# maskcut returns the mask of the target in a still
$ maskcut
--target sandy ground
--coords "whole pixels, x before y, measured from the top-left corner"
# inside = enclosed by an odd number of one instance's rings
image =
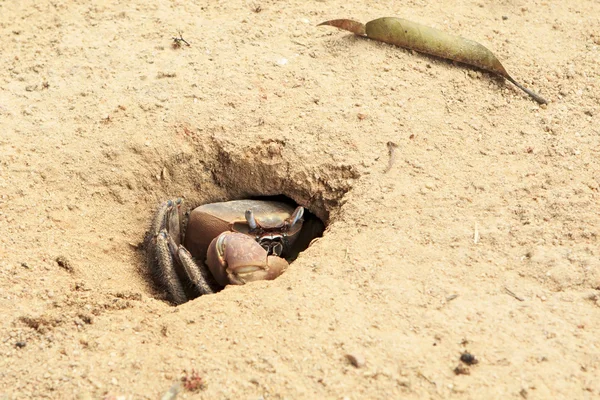
[[[447,398],[470,399],[583,399],[600,397],[600,4],[596,1],[502,1],[380,2],[367,6],[362,1],[218,2],[210,1],[4,1],[0,2],[0,399],[158,399],[194,369],[204,385],[195,392],[182,389],[176,398],[235,399],[408,399]],[[179,196],[190,205],[229,199],[283,193],[327,221],[327,231],[278,280],[235,287],[173,307],[149,279],[140,245],[158,203]],[[316,25],[330,18],[352,18],[365,22],[381,16],[400,16],[476,40],[490,48],[515,78],[552,101],[542,108],[513,86],[484,73]],[[469,367],[458,359],[467,350],[480,362]],[[176,49],[171,46],[179,30],[190,45]],[[397,145],[390,160],[387,142]]]

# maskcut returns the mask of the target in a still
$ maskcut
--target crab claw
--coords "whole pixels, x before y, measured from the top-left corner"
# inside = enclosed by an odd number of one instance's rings
[[[207,256],[207,265],[215,279],[222,286],[230,284],[244,284],[248,282],[259,280],[271,280],[276,278],[284,272],[290,264],[284,259],[277,256],[268,256],[267,251],[250,236],[235,232],[223,232],[209,244]]]

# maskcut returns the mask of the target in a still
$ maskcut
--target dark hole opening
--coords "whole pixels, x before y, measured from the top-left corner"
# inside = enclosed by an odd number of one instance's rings
[[[221,232],[230,231],[226,224],[211,233],[208,237],[202,234],[205,226],[208,232],[213,227],[214,215],[223,215],[218,202],[203,206],[218,207],[209,210],[208,214],[203,211],[200,218],[192,217],[191,210],[182,208],[186,205],[174,202],[168,202],[163,204],[155,216],[153,224],[154,233],[149,232],[145,245],[150,269],[156,284],[165,290],[170,301],[180,304],[197,297],[204,293],[218,292],[223,288],[206,264],[206,255],[196,257],[194,249],[205,249],[209,242]],[[288,263],[292,263],[302,251],[306,250],[314,239],[323,236],[325,225],[315,214],[304,208],[302,228],[289,236],[289,245],[286,252],[282,255]],[[288,197],[283,195],[275,196],[254,196],[239,200],[275,201],[288,205],[290,210],[295,210],[298,204]],[[192,235],[191,243],[204,243],[204,246],[190,246],[186,257],[176,248],[189,244],[187,235]],[[267,235],[280,233],[276,224],[267,229]],[[248,232],[248,227],[243,233],[255,236],[256,231]],[[245,212],[243,208],[234,214],[240,213],[242,220]],[[194,230],[187,229],[195,218]],[[204,215],[209,215],[205,222],[197,222],[203,221]],[[233,230],[237,223],[229,225]],[[203,292],[203,286],[211,290]],[[230,210],[230,206],[225,206],[225,210]],[[205,282],[202,287],[198,282]],[[181,218],[178,223],[177,215]],[[275,220],[279,223],[279,216]],[[259,234],[255,239],[259,241]],[[237,249],[246,249],[242,246]],[[181,236],[176,232],[182,232]],[[184,260],[189,257],[189,261]]]

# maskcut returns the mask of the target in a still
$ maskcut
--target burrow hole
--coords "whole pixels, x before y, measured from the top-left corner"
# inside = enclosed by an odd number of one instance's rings
[[[273,201],[283,203],[293,210],[300,204],[304,207],[303,226],[292,251],[284,257],[290,263],[294,262],[314,239],[322,236],[332,213],[338,210],[342,199],[359,175],[353,165],[327,164],[308,165],[302,155],[292,150],[282,141],[265,140],[251,147],[222,142],[202,140],[197,148],[198,154],[175,154],[166,165],[169,175],[175,179],[167,188],[169,192],[194,195],[190,188],[202,188],[203,198],[213,201],[198,201],[193,198],[183,207],[182,225],[186,225],[192,209],[203,204],[240,200]],[[171,274],[162,270],[158,259],[167,255],[156,251],[156,243],[149,234],[146,244],[148,265],[157,288],[173,303],[180,304],[198,297],[201,291],[190,282],[189,275],[171,251],[169,256],[173,259],[174,269]],[[211,287],[216,292],[225,287],[215,282],[203,256],[193,260],[201,268]],[[175,297],[166,284],[169,279],[178,279],[185,294]],[[183,236],[190,235],[182,226]],[[243,213],[237,217],[243,218]]]

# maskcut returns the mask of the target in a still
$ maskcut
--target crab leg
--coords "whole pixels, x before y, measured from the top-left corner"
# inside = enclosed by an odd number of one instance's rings
[[[179,207],[182,202],[182,198],[177,198],[179,199],[165,201],[160,206],[153,221],[149,232],[155,237],[159,234],[161,230],[166,229],[172,234],[172,230],[176,230],[177,236],[180,236],[179,220],[178,215],[174,220],[173,213],[178,214]],[[176,226],[172,225],[174,221],[178,225]],[[180,242],[180,237],[178,237],[176,241]]]
[[[189,300],[178,276],[175,263],[177,262],[172,250],[173,244],[177,247],[181,241],[179,217],[179,207],[182,202],[181,198],[174,200],[169,200],[161,204],[152,223],[147,241],[155,243],[154,250],[149,252],[149,264],[153,274],[170,295],[172,301],[177,304],[181,304]]]
[[[181,304],[189,300],[186,290],[182,285],[179,275],[185,273],[199,295],[215,293],[206,280],[206,274],[203,270],[193,259],[191,255],[181,244],[181,231],[179,209],[182,199],[168,200],[161,204],[150,229],[153,234],[155,245],[155,254],[150,255],[155,262],[150,264],[154,266],[153,273],[168,292],[173,302],[177,304]]]
[[[173,261],[172,253],[169,247],[169,235],[163,228],[156,237],[156,252],[153,256],[157,262],[157,268],[152,271],[159,279],[162,284],[167,290],[170,295],[173,302],[177,304],[185,303],[188,299],[176,273]]]
[[[215,293],[207,281],[206,273],[195,261],[187,249],[180,245],[178,248],[177,253],[178,258],[186,273],[190,281],[198,291],[200,295],[211,294]]]

